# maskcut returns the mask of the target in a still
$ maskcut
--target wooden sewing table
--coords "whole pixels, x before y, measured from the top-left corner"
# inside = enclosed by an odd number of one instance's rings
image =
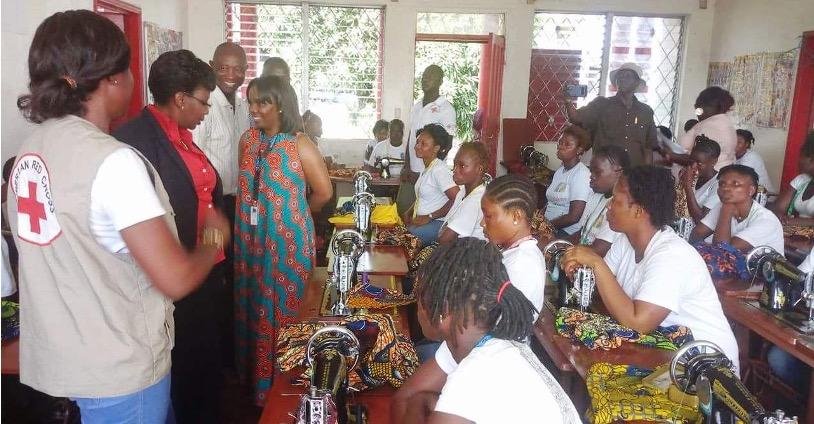
[[[259,424],[291,424],[295,422],[293,415],[298,409],[301,395],[306,394],[306,387],[296,383],[303,369],[297,369],[284,373],[276,371],[274,383],[267,393],[265,406]],[[386,384],[375,389],[348,395],[348,404],[361,404],[365,406],[369,423],[374,424],[390,422],[390,405],[396,389]],[[318,320],[322,322],[339,321],[334,317],[320,316],[320,304],[323,298],[323,291],[325,282],[329,276],[329,268],[316,268],[306,286],[297,319],[304,321]],[[371,255],[371,258],[376,258],[365,265],[370,271],[370,283],[380,287],[401,291],[401,278],[393,274],[382,274],[383,270],[402,269],[394,263],[399,255],[388,250],[387,260],[381,259],[380,255]],[[371,312],[387,313],[391,315],[397,330],[406,336],[410,335],[405,306],[383,310],[371,310]],[[406,255],[403,260],[404,275],[406,271]],[[363,264],[360,260],[359,269],[361,270]]]

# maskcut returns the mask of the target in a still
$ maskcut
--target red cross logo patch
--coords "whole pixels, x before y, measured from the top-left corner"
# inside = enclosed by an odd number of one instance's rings
[[[48,245],[61,234],[61,229],[55,213],[55,207],[51,191],[49,174],[44,160],[38,155],[31,153],[27,153],[18,160],[13,169],[11,176],[11,187],[17,199],[17,232],[20,239],[42,246]]]

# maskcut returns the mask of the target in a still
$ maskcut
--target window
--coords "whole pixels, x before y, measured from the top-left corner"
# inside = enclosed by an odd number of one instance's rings
[[[642,68],[647,87],[645,92],[636,94],[639,100],[649,105],[654,111],[656,125],[663,125],[675,130],[675,116],[678,99],[678,73],[684,20],[680,17],[647,17],[606,14],[586,14],[537,12],[534,21],[534,33],[528,103],[528,117],[532,122],[537,140],[550,141],[556,140],[567,123],[565,112],[561,104],[560,96],[566,84],[582,84],[587,86],[587,97],[577,99],[577,106],[583,106],[598,96],[613,96],[616,90],[609,80],[609,72],[626,62],[634,62]]]
[[[298,94],[301,111],[311,110],[323,119],[324,138],[347,139],[369,139],[374,122],[381,116],[381,93],[384,13],[381,7],[341,7],[299,3],[295,5],[228,2],[226,12],[227,39],[240,44],[247,52],[249,63],[247,81],[261,74],[263,62],[270,57],[281,56],[291,67],[292,85]]]

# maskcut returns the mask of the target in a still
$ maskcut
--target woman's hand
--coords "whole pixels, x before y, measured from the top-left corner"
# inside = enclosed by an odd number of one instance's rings
[[[231,235],[231,224],[221,210],[210,210],[210,212],[206,215],[203,228],[212,228],[218,231],[222,234],[224,246],[228,246],[232,240]]]
[[[562,260],[562,267],[566,272],[567,275],[572,275],[575,270],[580,266],[586,266],[590,268],[595,269],[598,263],[604,261],[595,251],[588,246],[579,245],[567,249]]]
[[[686,189],[695,190],[694,183],[698,174],[698,170],[697,165],[693,164],[684,168],[680,170],[679,175],[681,185]]]
[[[421,215],[414,217],[411,221],[411,225],[418,226],[420,226],[425,225],[431,222],[431,220],[428,215]]]

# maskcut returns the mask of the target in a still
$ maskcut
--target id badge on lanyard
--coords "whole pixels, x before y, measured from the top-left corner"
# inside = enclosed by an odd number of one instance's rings
[[[250,207],[250,225],[255,226],[259,225],[258,224],[258,217],[259,213],[258,208],[255,204]]]

